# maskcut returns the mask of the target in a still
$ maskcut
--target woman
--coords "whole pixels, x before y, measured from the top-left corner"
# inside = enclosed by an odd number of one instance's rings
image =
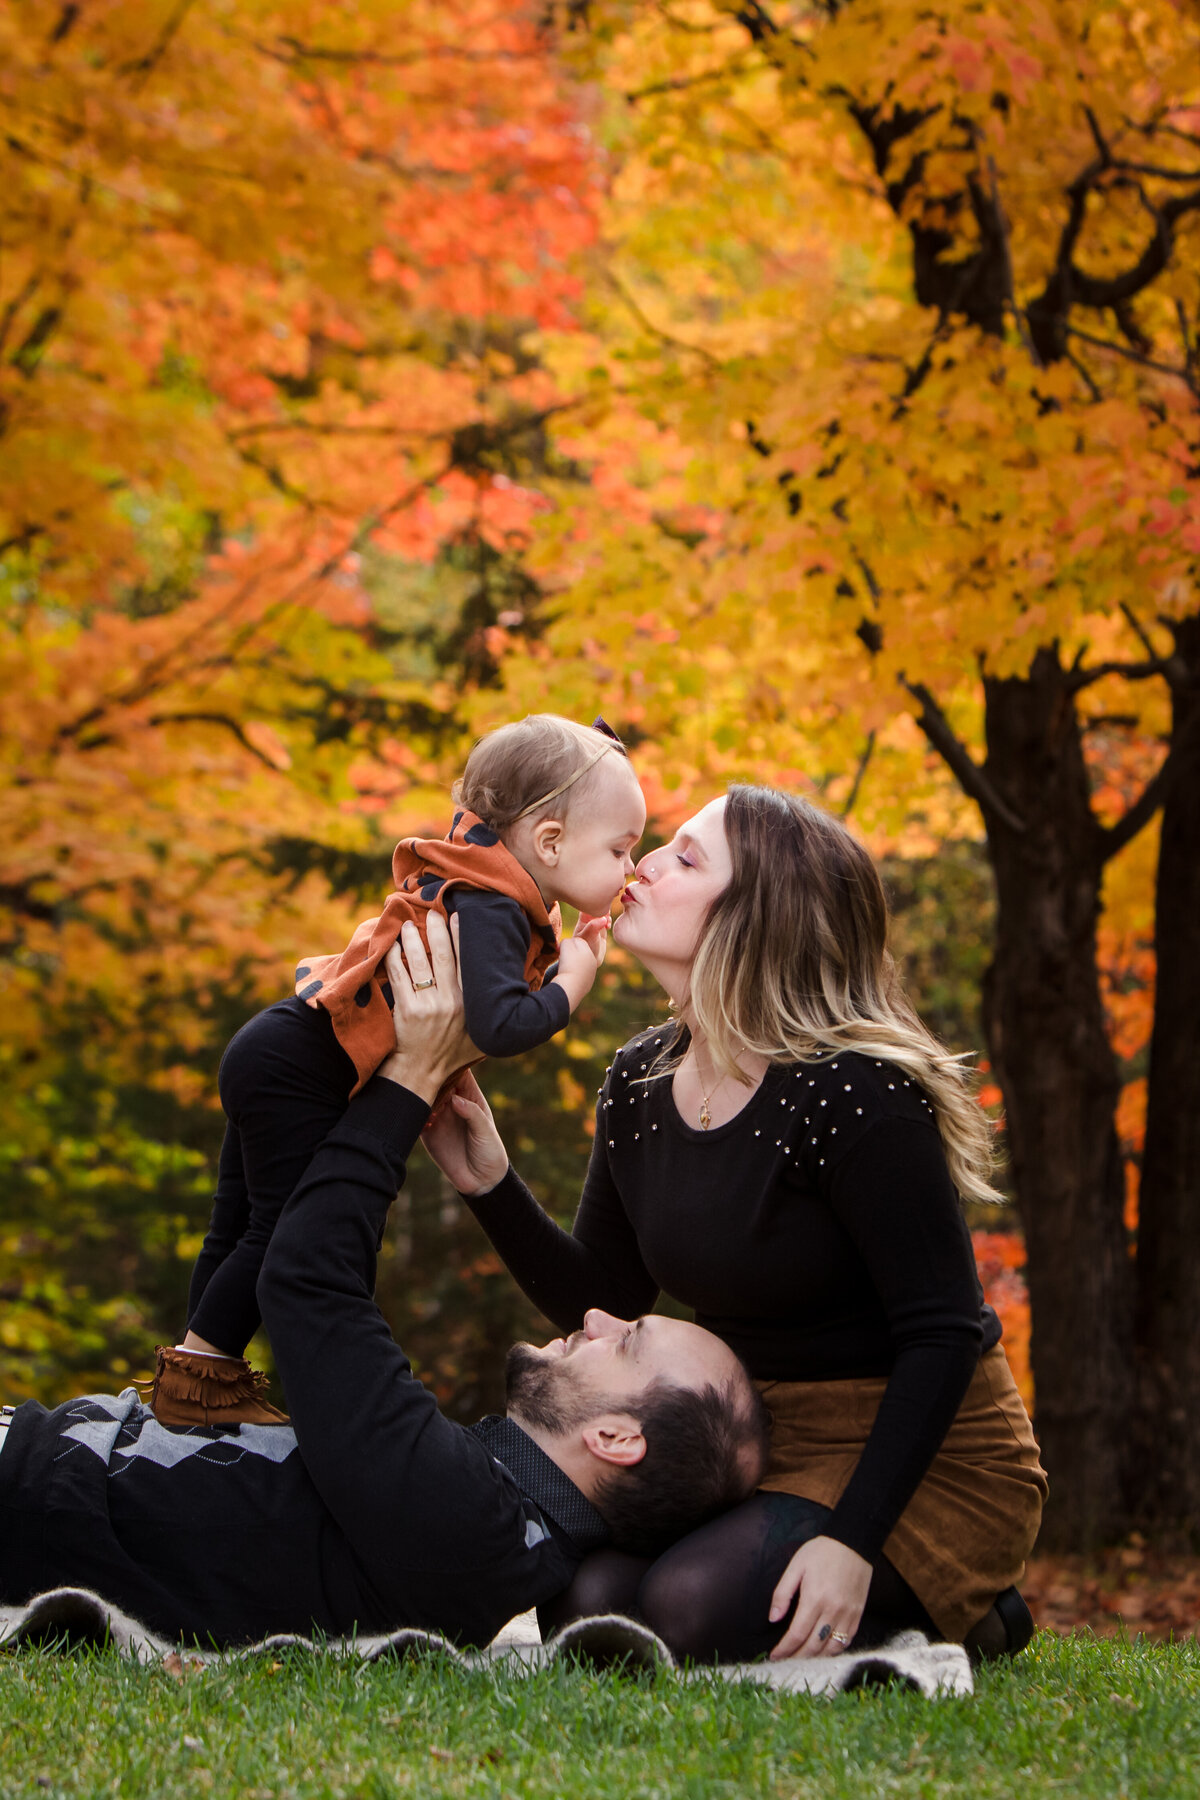
[[[887,907],[875,865],[838,822],[804,802],[768,788],[733,787],[640,864],[613,935],[655,975],[671,998],[675,1021],[639,1035],[617,1055],[600,1092],[594,1153],[572,1234],[555,1227],[513,1172],[477,1087],[469,1079],[426,1135],[428,1149],[466,1198],[527,1295],[566,1332],[593,1306],[630,1317],[650,1308],[660,1289],[688,1305],[744,1359],[773,1413],[773,1455],[763,1491],[646,1566],[603,1552],[576,1578],[574,1605],[638,1611],[677,1652],[698,1658],[829,1654],[912,1624],[993,1655],[1021,1648],[1031,1627],[1013,1585],[1036,1536],[1046,1486],[1031,1428],[999,1345],[1000,1323],[983,1300],[958,1197],[990,1200],[988,1127],[957,1063],[922,1026],[900,988],[887,948]]]

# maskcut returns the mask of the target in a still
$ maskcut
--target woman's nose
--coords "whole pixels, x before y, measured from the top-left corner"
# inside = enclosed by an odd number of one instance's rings
[[[653,880],[655,872],[648,867],[653,853],[648,852],[642,856],[634,867],[634,873],[639,881],[645,881],[648,877]]]
[[[626,1323],[596,1308],[587,1310],[584,1320],[584,1330],[587,1336],[591,1340],[623,1333],[628,1328]]]

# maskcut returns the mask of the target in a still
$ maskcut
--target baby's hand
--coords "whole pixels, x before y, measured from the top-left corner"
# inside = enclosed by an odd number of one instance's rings
[[[563,940],[560,946],[558,972],[553,980],[567,991],[572,1013],[591,988],[606,952],[608,918],[583,918],[573,937]]]
[[[587,943],[595,958],[597,969],[604,959],[608,940],[607,935],[612,918],[607,914],[592,916],[581,914],[577,923],[571,942],[583,941]]]

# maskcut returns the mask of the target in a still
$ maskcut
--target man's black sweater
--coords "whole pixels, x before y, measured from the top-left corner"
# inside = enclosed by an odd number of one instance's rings
[[[378,1076],[355,1099],[314,1159],[280,1218],[258,1282],[260,1304],[287,1395],[292,1425],[167,1430],[134,1393],[74,1400],[50,1411],[30,1401],[15,1414],[0,1455],[0,1599],[16,1603],[57,1584],[88,1586],[165,1635],[226,1646],[276,1632],[375,1633],[408,1624],[437,1630],[464,1644],[485,1644],[509,1618],[563,1589],[586,1549],[604,1540],[604,1524],[584,1496],[512,1421],[490,1420],[471,1430],[447,1422],[394,1340],[373,1299],[376,1249],[429,1107],[414,1094]]]

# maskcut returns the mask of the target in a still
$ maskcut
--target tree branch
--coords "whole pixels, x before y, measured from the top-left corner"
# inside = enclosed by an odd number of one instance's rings
[[[1064,324],[1063,329],[1066,334],[1149,369],[1181,380],[1194,392],[1196,387],[1196,379],[1187,366],[1181,367],[1163,363],[1121,345],[1094,335],[1071,325]]]
[[[1071,350],[1067,349],[1066,354],[1066,360],[1072,365],[1087,388],[1093,403],[1099,403],[1103,398],[1102,391],[1082,361]]]
[[[754,42],[761,43],[780,35],[780,28],[759,0],[745,0],[735,11],[735,18],[743,27]]]
[[[166,53],[185,21],[196,0],[180,0],[164,24],[154,44],[140,57],[122,66],[120,73],[133,77],[135,90],[140,88]]]
[[[910,682],[902,673],[900,680],[903,687],[920,704],[922,711],[917,717],[917,724],[959,782],[966,794],[978,804],[986,819],[995,819],[1015,833],[1023,834],[1026,828],[1024,822],[1004,801],[982,768],[974,760],[954,731],[946,715],[929,689],[922,684]]]
[[[325,62],[348,66],[365,65],[388,68],[409,68],[428,61],[450,60],[472,64],[533,61],[541,54],[536,51],[500,50],[477,50],[454,44],[434,44],[412,52],[389,53],[366,49],[349,49],[305,43],[291,35],[281,35],[274,45],[260,40],[247,39],[260,54],[293,67],[298,62]]]
[[[646,98],[670,92],[686,91],[739,73],[745,66],[740,57],[732,62],[694,75],[669,78],[653,83],[639,89],[627,91],[624,96],[627,103],[634,104]]]
[[[1107,278],[1089,276],[1071,264],[1069,275],[1072,296],[1081,304],[1097,309],[1109,308],[1137,296],[1165,269],[1174,245],[1174,225],[1187,213],[1200,210],[1200,188],[1191,193],[1179,196],[1152,210],[1156,223],[1155,231],[1137,263],[1119,275]]]
[[[1135,663],[1113,660],[1086,667],[1074,668],[1064,673],[1064,685],[1067,693],[1076,694],[1109,675],[1119,675],[1127,680],[1136,681],[1161,676],[1167,679],[1169,659],[1153,656],[1145,662]]]
[[[873,755],[877,739],[877,732],[873,727],[867,737],[864,749],[859,761],[850,792],[841,811],[840,817],[844,820],[848,818],[856,803],[868,768]]]
[[[1133,611],[1128,602],[1122,600],[1119,604],[1119,609],[1146,652],[1149,659],[1158,659],[1158,654],[1146,628]]]
[[[689,35],[704,36],[712,36],[723,27],[724,21],[720,20],[708,23],[694,23],[676,16],[662,0],[656,0],[653,9],[672,29]]]
[[[1096,830],[1101,860],[1105,864],[1138,835],[1150,821],[1163,802],[1168,781],[1173,771],[1174,753],[1170,752],[1158,772],[1149,781],[1139,797],[1113,826]]]
[[[148,723],[153,727],[175,724],[201,723],[215,725],[229,731],[244,748],[267,767],[278,773],[279,766],[253,744],[239,721],[223,713],[203,711],[184,711],[176,713],[153,714]]]
[[[278,766],[251,742],[240,722],[226,714],[206,711],[182,711],[152,715],[145,723],[152,728],[173,724],[203,723],[217,726],[229,731],[244,749],[269,768],[277,771]],[[109,731],[92,736],[78,743],[78,748],[85,752],[105,747],[115,741],[119,734]]]
[[[1023,312],[1017,301],[1009,224],[1001,202],[995,159],[989,154],[987,158],[991,205],[1002,254],[1008,302],[1013,314],[1023,346],[1036,367],[1041,363]]]
[[[606,280],[643,328],[660,341],[676,349],[688,352],[699,357],[711,368],[720,368],[720,360],[702,346],[691,344],[674,336],[648,318],[638,302],[611,269],[605,268],[603,272]]]

